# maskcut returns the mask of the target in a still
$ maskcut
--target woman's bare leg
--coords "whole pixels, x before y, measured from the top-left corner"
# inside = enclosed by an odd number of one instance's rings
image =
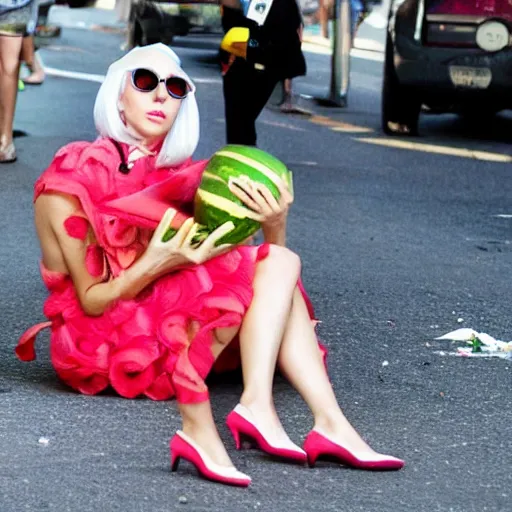
[[[288,249],[271,245],[269,256],[258,264],[254,281],[254,298],[244,319],[240,332],[240,343],[244,388],[240,401],[258,420],[258,425],[265,433],[276,436],[276,439],[288,439],[278,418],[274,405],[272,394],[273,379],[284,332],[288,321],[295,286],[300,273],[300,259]]]
[[[183,424],[182,430],[199,445],[216,464],[224,466],[234,466],[219,435],[213,416],[210,401],[194,404],[178,404]]]
[[[20,59],[20,55],[22,43],[22,36],[12,36],[0,35],[0,148],[4,148],[12,142],[13,136],[13,127],[15,107],[18,88],[18,82]]]
[[[328,23],[329,19],[329,5],[332,3],[328,0],[320,0],[320,4],[319,8],[318,13],[319,22],[321,27],[321,33],[322,37],[327,38],[329,37]]]
[[[219,435],[213,416],[210,401],[194,404],[178,404],[179,409],[182,419],[182,431],[196,442],[210,457],[216,463],[223,466],[234,466],[230,458]],[[214,338],[211,349],[215,359],[219,357],[223,351],[235,337],[239,330],[239,326],[235,327],[215,329]],[[197,326],[193,326],[191,335],[193,338]]]
[[[45,75],[43,67],[35,51],[34,36],[27,36],[23,38],[21,54],[21,61],[25,63],[30,71],[30,75],[23,80],[25,83],[32,84],[38,84],[44,81]]]
[[[303,296],[297,287],[294,293],[292,309],[279,354],[278,363],[282,372],[307,403],[314,416],[314,428],[345,447],[357,451],[373,451],[361,438],[345,417],[338,403],[325,368],[315,332]]]
[[[262,427],[266,433],[271,432],[279,439],[287,438],[275,411],[272,395],[272,384],[280,347],[290,311],[294,290],[300,271],[300,262],[297,256],[285,248],[275,246],[271,246],[269,256],[258,263],[254,280],[254,296],[250,307],[245,316],[239,333],[244,384],[244,389],[240,402],[258,418],[258,425]],[[179,408],[183,421],[183,431],[202,447],[214,462],[222,465],[233,466],[216,428],[209,401],[198,404],[180,404]],[[213,354],[216,359],[237,334],[239,328],[217,329],[212,347]]]

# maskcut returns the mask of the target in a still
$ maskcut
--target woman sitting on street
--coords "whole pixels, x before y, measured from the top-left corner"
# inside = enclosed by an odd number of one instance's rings
[[[42,252],[41,272],[50,293],[43,310],[50,321],[30,328],[20,339],[16,354],[23,360],[35,359],[34,338],[42,328],[51,327],[50,349],[52,362],[60,379],[84,394],[96,394],[109,387],[128,399],[143,395],[157,401],[176,397],[184,426],[170,442],[173,470],[181,458],[191,461],[206,478],[233,485],[249,486],[250,478],[235,469],[220,438],[213,419],[208,390],[204,380],[213,368],[233,368],[241,359],[244,387],[240,402],[226,419],[238,447],[240,434],[252,437],[265,452],[312,466],[318,457],[329,455],[350,466],[366,469],[400,469],[403,461],[374,452],[353,429],[339,407],[324,366],[323,355],[316,338],[309,302],[299,284],[300,258],[285,247],[287,214],[292,198],[284,184],[280,184],[281,200],[276,202],[268,189],[252,182],[241,182],[231,190],[260,217],[265,241],[263,245],[214,246],[232,227],[227,223],[216,230],[197,248],[190,243],[197,227],[190,218],[167,243],[161,240],[176,211],[169,208],[158,226],[140,227],[113,213],[112,204],[127,197],[130,205],[149,187],[165,183],[168,201],[184,212],[189,211],[206,162],[191,162],[199,138],[199,118],[194,84],[180,66],[179,59],[168,47],[159,44],[134,49],[111,65],[95,101],[94,116],[100,136],[94,143],[78,142],[63,147],[35,184],[35,221]],[[314,426],[301,449],[289,439],[276,413],[272,393],[273,378],[277,366],[299,392],[313,412]]]

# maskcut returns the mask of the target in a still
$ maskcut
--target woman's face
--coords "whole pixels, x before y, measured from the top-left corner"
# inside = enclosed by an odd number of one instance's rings
[[[182,100],[171,97],[167,91],[165,83],[161,81],[154,90],[147,92],[138,91],[133,85],[131,71],[127,75],[125,88],[120,98],[120,110],[122,118],[126,125],[143,139],[145,145],[149,146],[163,139],[171,129],[179,111]],[[162,79],[173,75],[173,66],[169,59],[156,53],[151,60],[151,70]]]

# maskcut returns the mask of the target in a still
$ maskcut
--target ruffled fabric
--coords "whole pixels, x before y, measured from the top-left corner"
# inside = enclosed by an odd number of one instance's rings
[[[110,387],[123,397],[134,398],[143,395],[155,400],[164,400],[175,397],[182,403],[197,403],[208,399],[208,390],[204,381],[214,365],[217,370],[235,369],[239,364],[238,342],[234,341],[215,363],[211,350],[215,329],[240,325],[253,297],[252,285],[257,262],[268,256],[269,246],[265,244],[258,247],[242,246],[200,265],[169,274],[157,280],[132,300],[119,300],[98,317],[87,316],[82,310],[69,276],[48,270],[41,264],[42,279],[50,292],[42,310],[49,321],[30,328],[22,335],[16,348],[16,354],[23,362],[36,359],[35,344],[37,333],[50,327],[50,357],[56,372],[65,383],[81,393],[94,395]],[[90,274],[96,276],[114,277],[132,264],[146,248],[153,229],[134,225],[125,219],[115,215],[105,206],[112,200],[134,193],[171,176],[176,179],[176,188],[171,190],[169,199],[185,211],[190,211],[193,198],[200,181],[203,166],[188,162],[175,169],[155,170],[154,157],[146,157],[136,162],[129,175],[117,172],[120,158],[110,140],[101,139],[93,143],[74,143],[61,149],[48,169],[35,184],[35,199],[42,193],[54,191],[77,196],[82,209],[66,220],[65,227],[68,235],[85,241],[91,231],[96,239],[87,246],[85,264]],[[311,304],[305,295],[309,309]]]

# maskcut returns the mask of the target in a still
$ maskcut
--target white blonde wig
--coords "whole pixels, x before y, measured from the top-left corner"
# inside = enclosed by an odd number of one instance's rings
[[[178,76],[186,80],[190,87],[190,91],[185,99],[181,100],[181,105],[173,126],[165,138],[156,162],[157,167],[164,167],[176,165],[191,157],[197,146],[199,139],[199,114],[195,94],[195,86],[188,76],[181,67],[180,59],[173,50],[163,44],[159,43],[142,47],[135,48],[111,65],[108,69],[106,77],[98,92],[94,107],[94,121],[99,134],[127,144],[134,145],[140,144],[140,140],[136,137],[122,121],[119,108],[119,100],[125,86],[128,73],[138,68],[152,69],[151,62],[155,52],[161,52],[168,57],[173,67],[173,75]]]

